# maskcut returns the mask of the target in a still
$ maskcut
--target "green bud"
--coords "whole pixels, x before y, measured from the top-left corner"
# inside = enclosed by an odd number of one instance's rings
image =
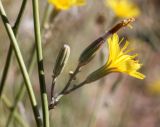
[[[82,66],[88,64],[93,58],[98,50],[102,45],[104,43],[104,39],[101,37],[99,38],[93,42],[84,50],[80,56],[79,61],[79,65]]]
[[[63,70],[68,60],[70,53],[70,47],[69,46],[65,44],[61,49],[57,57],[55,67],[54,65],[53,73],[56,78]]]

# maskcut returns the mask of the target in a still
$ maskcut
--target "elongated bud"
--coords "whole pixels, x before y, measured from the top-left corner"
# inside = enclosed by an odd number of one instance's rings
[[[109,35],[111,35],[115,33],[122,28],[128,26],[130,28],[133,26],[129,25],[135,21],[135,18],[127,18],[129,19],[125,19],[118,23],[112,28],[102,36],[105,40]]]
[[[93,42],[84,50],[80,56],[79,61],[80,66],[82,66],[87,64],[91,61],[89,60],[93,60],[92,59],[95,55],[95,54],[102,45],[104,43],[104,39],[100,37],[101,38],[99,38]]]
[[[55,66],[54,67],[53,73],[56,78],[63,70],[68,60],[70,53],[70,47],[69,46],[65,44],[61,49],[57,57]]]

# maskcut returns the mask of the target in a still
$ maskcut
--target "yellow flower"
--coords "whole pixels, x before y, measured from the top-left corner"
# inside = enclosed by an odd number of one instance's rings
[[[139,16],[140,12],[139,8],[138,8],[135,4],[128,0],[106,0],[106,5],[109,6],[118,17],[125,18],[135,17]]]
[[[138,54],[132,55],[127,54],[132,50],[126,50],[128,46],[129,42],[127,40],[125,44],[121,49],[120,46],[120,42],[123,40],[119,41],[119,38],[117,34],[114,34],[113,36],[108,39],[109,51],[109,55],[108,60],[105,65],[100,68],[94,72],[89,75],[86,80],[87,83],[89,83],[99,79],[110,73],[114,72],[118,72],[125,73],[136,78],[140,79],[144,79],[146,77],[141,73],[137,71],[141,68],[142,64],[140,64],[138,60],[136,60],[134,59],[138,56],[136,55]]]
[[[66,10],[74,6],[81,6],[85,4],[85,0],[48,0],[49,2],[49,3],[53,4],[56,8],[62,10]]]
[[[119,38],[117,34],[114,34],[113,36],[108,39],[109,51],[110,54],[109,55],[108,62],[106,64],[106,69],[107,69],[113,72],[121,72],[129,74],[129,75],[140,79],[144,79],[145,76],[139,72],[136,71],[139,70],[142,64],[139,64],[138,60],[134,60],[137,55],[138,54],[133,55],[129,55],[126,53],[128,53],[132,50],[126,50],[126,49],[128,46],[129,42],[127,40],[124,46],[122,47],[124,48],[120,48]]]

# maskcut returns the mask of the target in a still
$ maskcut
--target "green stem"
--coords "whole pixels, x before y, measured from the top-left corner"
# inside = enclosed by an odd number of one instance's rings
[[[87,84],[86,81],[84,81],[79,84],[74,86],[70,89],[63,92],[62,95],[66,95],[69,94],[74,91]]]
[[[71,84],[71,83],[76,76],[78,72],[79,73],[81,65],[80,67],[79,63],[74,72],[70,77],[67,83],[60,93],[58,94],[60,95],[65,93]]]
[[[49,127],[49,118],[48,101],[46,89],[45,78],[44,72],[43,61],[42,49],[41,38],[40,28],[39,13],[39,5],[38,0],[32,0],[33,8],[34,25],[35,39],[36,44],[37,58],[38,65],[39,79],[40,84],[41,98],[42,103],[43,117],[43,123],[44,127]]]
[[[19,112],[15,112],[15,118],[19,123],[21,126],[26,127],[30,127],[28,125],[21,117],[18,113]],[[2,99],[2,100],[8,109],[12,110],[12,108],[13,108],[11,103],[9,99],[5,96],[3,94]]]
[[[56,107],[58,103],[59,104],[60,99],[65,95],[69,94],[74,91],[88,83],[85,82],[87,81],[84,81],[80,83],[81,84],[76,85],[71,88],[67,90],[67,88],[65,91],[61,92],[56,96],[55,95],[54,100],[53,98],[49,106],[49,110],[54,109],[55,105]]]
[[[21,81],[20,86],[21,86],[17,93],[16,97],[16,101],[15,102],[12,110],[9,116],[7,124],[9,125],[5,125],[8,127],[12,120],[14,115],[19,101],[24,97],[26,89],[24,85],[24,83],[25,82]],[[43,33],[45,29],[44,25],[48,23],[48,20],[50,16],[49,14],[50,14],[52,7],[51,9],[48,3],[46,4],[48,5],[46,5],[44,14],[42,23],[41,25],[42,33]],[[31,56],[29,64],[28,71],[29,75],[31,75],[33,71],[34,66],[36,62],[36,53],[35,46],[34,44],[33,51],[31,54]]]
[[[8,73],[11,62],[13,58],[13,49],[11,44],[10,43],[9,49],[7,55],[7,57],[4,68],[2,75],[2,78],[0,84],[0,98],[1,100],[3,90],[5,85]]]
[[[11,62],[13,58],[13,49],[11,44],[10,42],[9,50],[7,56],[6,63],[5,61],[5,66],[3,71],[2,78],[0,85],[0,99],[5,85],[5,84],[9,69]],[[23,0],[19,13],[15,23],[13,29],[15,36],[17,35],[19,27],[22,17],[23,14],[26,6],[27,0]]]
[[[29,96],[31,103],[35,118],[37,125],[39,127],[41,126],[41,119],[37,104],[36,100],[32,86],[27,70],[22,56],[21,52],[19,48],[19,46],[13,31],[11,25],[10,25],[8,20],[4,9],[2,4],[1,0],[0,1],[0,14],[5,27],[10,40],[12,43],[15,54],[20,68],[21,72],[23,76],[24,80]]]
[[[14,116],[15,115],[17,106],[19,102],[23,97],[25,93],[26,90],[25,85],[23,81],[23,79],[20,84],[20,89],[19,87],[18,94],[16,96],[14,104],[10,114],[9,115],[8,119],[6,123],[7,123],[6,126],[7,127],[9,127],[13,120]],[[32,72],[32,70],[33,70],[36,59],[36,54],[35,49],[34,47],[33,52],[32,54],[34,55],[31,55],[30,62],[28,63],[30,63],[28,68],[28,72],[30,76]]]

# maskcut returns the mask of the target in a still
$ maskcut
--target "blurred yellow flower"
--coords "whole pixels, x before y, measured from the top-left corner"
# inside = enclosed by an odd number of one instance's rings
[[[85,0],[48,0],[49,2],[49,3],[53,4],[56,8],[62,10],[66,10],[74,6],[81,6],[85,4]]]
[[[142,64],[140,64],[138,60],[135,60],[135,59],[137,56],[137,54],[133,55],[128,55],[129,52],[131,52],[131,50],[126,50],[128,46],[129,42],[127,40],[125,44],[121,49],[120,47],[120,43],[123,40],[119,41],[119,38],[117,34],[114,34],[113,36],[108,39],[109,51],[109,55],[108,60],[105,65],[100,68],[94,72],[89,75],[86,80],[87,84],[88,83],[98,80],[98,79],[103,77],[108,74],[114,72],[118,72],[125,73],[136,78],[140,79],[144,79],[146,77],[141,73],[137,71],[141,68]]]
[[[116,15],[117,16],[122,18],[126,18],[135,17],[139,16],[140,12],[139,8],[133,3],[129,0],[106,0],[106,5],[110,7]]]
[[[147,86],[147,92],[151,94],[157,95],[160,94],[160,80],[156,80],[158,81],[153,82],[153,84]]]

